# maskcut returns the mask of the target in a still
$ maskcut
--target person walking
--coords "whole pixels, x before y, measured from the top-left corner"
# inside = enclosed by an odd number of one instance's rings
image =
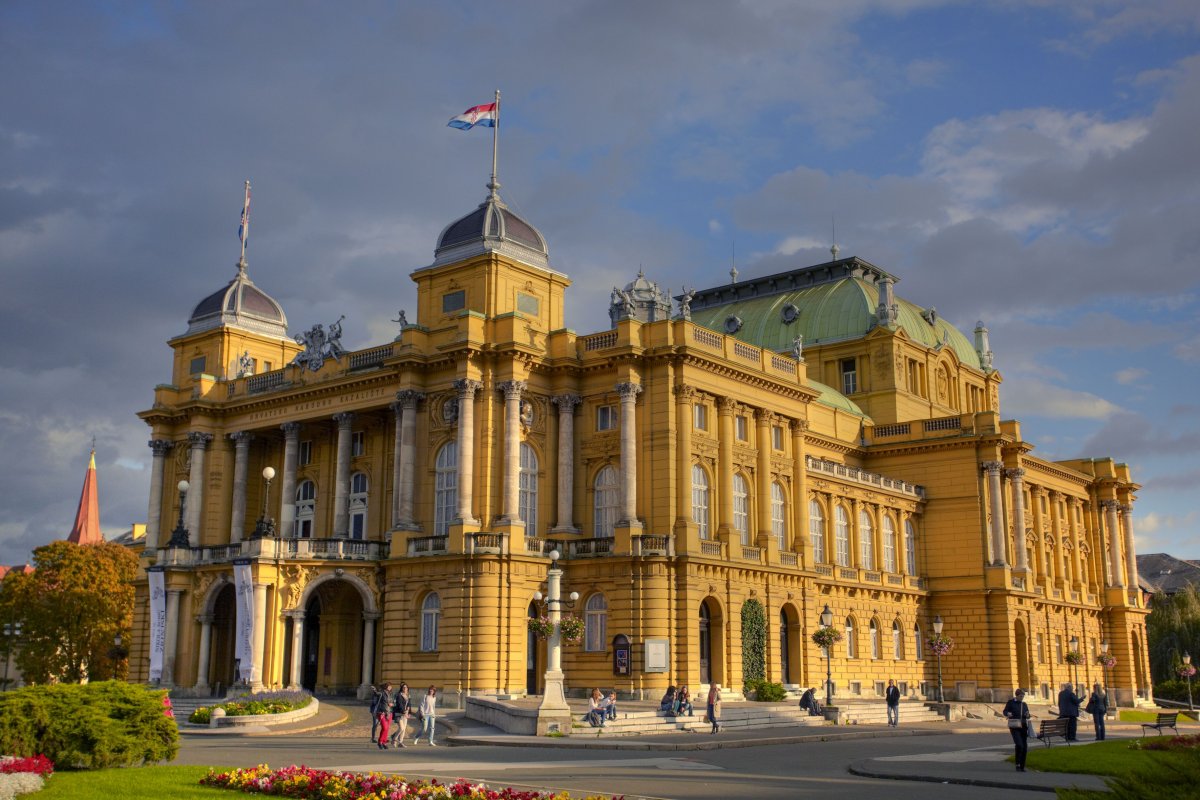
[[[411,714],[411,704],[409,696],[409,686],[405,683],[401,683],[397,693],[393,698],[392,717],[393,730],[390,741],[399,747],[406,747],[404,742],[407,732],[408,720]]]
[[[1028,740],[1030,712],[1028,706],[1024,701],[1025,691],[1018,687],[1015,692],[1015,696],[1006,703],[1003,712],[1015,746],[1016,771],[1024,772],[1028,746]]]
[[[1107,712],[1107,698],[1106,693],[1098,682],[1093,685],[1085,710],[1092,715],[1096,741],[1103,741],[1106,737],[1105,720]]]
[[[885,694],[888,724],[894,727],[898,726],[899,705],[901,696],[898,688],[896,687],[894,679],[889,679],[887,688]]]
[[[422,734],[427,735],[429,746],[435,746],[434,737],[436,722],[436,686],[430,685],[420,704],[419,710],[422,726],[414,738],[414,743],[420,740]]]
[[[379,725],[378,716],[376,710],[382,690],[371,684],[372,698],[369,707],[369,713],[372,723],[372,728],[369,737],[369,741],[376,742],[378,737],[378,729]]]
[[[707,697],[707,712],[708,718],[712,726],[709,734],[714,734],[720,731],[721,727],[719,720],[721,711],[721,695],[720,690],[722,686],[718,683],[714,683],[711,687]]]
[[[388,749],[388,740],[390,725],[390,721],[393,703],[390,683],[385,683],[380,693],[375,699],[372,709],[373,716],[378,723],[379,731],[377,745],[379,749]]]
[[[1080,706],[1083,702],[1083,698],[1074,694],[1074,685],[1068,682],[1064,684],[1058,696],[1058,718],[1067,718],[1067,731],[1066,740],[1070,742],[1077,741],[1077,728]]]

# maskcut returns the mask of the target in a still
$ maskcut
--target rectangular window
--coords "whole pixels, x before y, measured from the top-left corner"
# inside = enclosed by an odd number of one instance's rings
[[[272,367],[272,362],[268,361],[263,361],[263,371],[268,372],[272,371],[273,365]]]
[[[774,449],[781,452],[784,448],[783,443],[783,430],[781,426],[772,426],[772,444]]]
[[[516,305],[519,312],[533,316],[538,316],[540,312],[540,303],[539,298],[518,291]]]
[[[1044,637],[1042,633],[1038,633],[1036,636],[1036,657],[1038,663],[1045,663],[1045,654]]]
[[[357,540],[361,540],[365,538],[365,524],[366,516],[365,511],[354,512],[350,516],[350,538]]]
[[[362,431],[357,431],[352,433],[351,453],[352,457],[362,457],[365,453],[365,433]]]
[[[735,431],[736,439],[743,442],[748,441],[748,431],[747,418],[743,415],[739,415],[735,417]]]
[[[694,406],[694,428],[697,430],[707,431],[707,408],[705,404],[697,402]]]
[[[298,455],[298,464],[301,466],[307,465],[312,463],[312,440],[299,442]]]
[[[1063,641],[1061,635],[1056,635],[1055,638],[1056,663],[1061,664],[1063,663]]]
[[[854,394],[858,392],[856,361],[852,358],[840,360],[840,367],[842,387],[842,393],[846,395]]]
[[[601,431],[614,430],[617,426],[617,409],[615,405],[606,405],[597,407],[596,424],[596,430]]]
[[[199,357],[192,358],[190,363],[189,374],[194,375],[204,373],[206,369],[206,356],[197,356]]]
[[[465,307],[465,290],[460,290],[443,295],[443,313],[450,313],[461,310]]]

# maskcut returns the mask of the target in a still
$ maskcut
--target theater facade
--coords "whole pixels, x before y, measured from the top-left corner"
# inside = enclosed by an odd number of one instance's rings
[[[609,306],[610,329],[574,332],[563,315],[569,277],[553,268],[540,231],[506,207],[493,186],[483,203],[440,233],[432,263],[413,272],[419,303],[394,340],[349,353],[340,346],[340,320],[291,337],[283,308],[251,280],[244,260],[231,282],[195,306],[185,332],[169,341],[174,362],[146,412],[153,468],[129,675],[206,695],[235,683],[361,694],[374,682],[436,684],[450,695],[522,696],[541,692],[547,647],[527,630],[530,616],[539,616],[553,549],[585,629],[582,641],[562,653],[568,691],[612,686],[624,697],[657,697],[668,684],[742,686],[749,673],[795,686],[824,686],[827,654],[810,640],[827,606],[842,637],[828,660],[836,697],[877,697],[890,677],[914,698],[935,696],[939,665],[928,644],[936,617],[956,644],[940,663],[947,698],[1001,700],[1019,685],[1047,697],[1073,675],[1068,653],[1081,652],[1080,680],[1103,680],[1096,658],[1105,643],[1117,662],[1108,675],[1123,704],[1150,694],[1144,602],[1137,589],[1131,510],[1137,488],[1127,466],[1106,456],[1065,462],[1041,459],[1001,408],[1001,381],[982,322],[966,335],[936,312],[896,295],[897,277],[861,258],[833,256],[828,262],[670,296],[644,274],[594,301]]]

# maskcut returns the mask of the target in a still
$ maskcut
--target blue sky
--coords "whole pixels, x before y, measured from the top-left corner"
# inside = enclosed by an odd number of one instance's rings
[[[490,136],[445,128],[448,118],[502,90],[501,193],[547,236],[554,266],[572,276],[567,319],[581,333],[608,326],[600,298],[639,271],[671,289],[725,283],[733,250],[743,278],[827,260],[834,219],[842,255],[858,255],[901,277],[896,292],[970,331],[978,318],[988,323],[1003,383],[1000,405],[1044,457],[1111,456],[1130,463],[1143,487],[1135,512],[1139,551],[1199,558],[1200,394],[1200,9],[1195,2],[848,0],[844,2],[566,2],[464,3],[5,3],[0,10],[0,385],[0,563],[24,562],[33,547],[64,536],[72,521],[92,435],[96,435],[103,526],[111,535],[146,517],[149,432],[135,416],[170,373],[169,338],[182,332],[194,304],[232,278],[242,180],[254,181],[250,274],[284,305],[293,332],[346,315],[344,343],[355,348],[390,340],[397,308],[415,308],[411,271],[429,263],[439,230],[482,200],[490,160]]]

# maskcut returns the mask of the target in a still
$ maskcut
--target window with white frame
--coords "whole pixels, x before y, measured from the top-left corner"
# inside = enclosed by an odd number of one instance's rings
[[[913,630],[914,644],[914,652],[915,660],[919,661],[923,660],[923,645],[922,632],[918,623],[916,623]]]
[[[701,466],[694,465],[692,471],[692,512],[693,520],[698,525],[699,539],[709,539],[709,486],[707,474]]]
[[[906,519],[904,523],[904,538],[905,556],[908,575],[917,575],[916,561],[915,534],[913,525],[911,521]]]
[[[850,566],[850,547],[849,516],[845,508],[839,505],[835,512],[835,531],[836,563],[840,566],[846,567]]]
[[[902,632],[899,620],[894,620],[892,627],[892,647],[894,660],[903,660]]]
[[[293,532],[293,536],[297,538],[311,538],[313,534],[315,513],[315,483],[310,480],[305,480],[297,485],[295,498],[296,508],[296,513]]]
[[[448,536],[449,528],[457,513],[457,443],[452,441],[445,444],[440,450],[435,460],[435,499],[434,528],[433,532],[435,536]]]
[[[872,619],[869,624],[869,633],[872,659],[881,659],[881,647],[879,626],[876,620]]]
[[[811,500],[810,504],[809,519],[810,541],[812,549],[814,563],[827,563],[825,545],[825,523],[822,506],[817,500]]]
[[[858,390],[856,360],[853,358],[841,359],[840,366],[842,385],[842,394],[848,395],[856,393]]]
[[[438,648],[438,638],[441,608],[439,595],[435,592],[428,593],[422,602],[421,619],[421,641],[420,648],[422,652],[435,652]]]
[[[695,403],[693,407],[694,421],[694,427],[696,430],[707,431],[708,427],[707,421],[708,417],[707,410],[707,406],[702,403]]]
[[[602,405],[597,408],[596,413],[596,431],[606,431],[616,429],[618,421],[617,408],[615,405]]]
[[[771,511],[772,533],[776,537],[778,546],[781,551],[785,550],[786,528],[786,505],[784,489],[779,482],[773,482],[771,488]]]
[[[619,513],[620,491],[618,470],[610,465],[605,465],[597,474],[594,481],[594,498],[593,535],[598,538],[612,538]]]
[[[735,435],[737,440],[743,442],[748,441],[748,423],[746,415],[738,415],[734,417],[735,427]]]
[[[351,453],[352,457],[362,457],[365,453],[365,433],[362,431],[352,431],[351,448]]]
[[[750,545],[749,526],[749,507],[747,482],[741,474],[733,474],[733,521],[735,529],[739,534],[741,545]]]
[[[772,441],[773,449],[779,451],[784,450],[783,428],[780,426],[773,426],[771,431],[772,433]]]
[[[520,445],[519,498],[519,506],[518,513],[520,518],[525,524],[526,535],[532,536],[536,535],[537,528],[538,484],[538,460],[534,447],[523,441]]]
[[[350,494],[348,499],[349,517],[349,535],[351,539],[361,540],[366,538],[366,534],[369,482],[366,474],[359,472],[351,476]]]
[[[891,516],[885,513],[882,520],[883,562],[883,567],[886,572],[893,573],[897,572],[895,529]]]
[[[857,658],[857,650],[855,638],[855,629],[853,617],[847,617],[845,623],[846,658]]]
[[[862,509],[859,520],[859,536],[861,568],[869,570],[874,570],[874,545],[872,519],[870,513]]]
[[[312,463],[312,440],[306,440],[298,443],[298,456],[297,460],[299,466],[304,466]]]
[[[585,625],[584,650],[591,652],[605,652],[607,644],[607,626],[608,604],[604,595],[598,593],[591,596],[586,602],[584,620]]]

